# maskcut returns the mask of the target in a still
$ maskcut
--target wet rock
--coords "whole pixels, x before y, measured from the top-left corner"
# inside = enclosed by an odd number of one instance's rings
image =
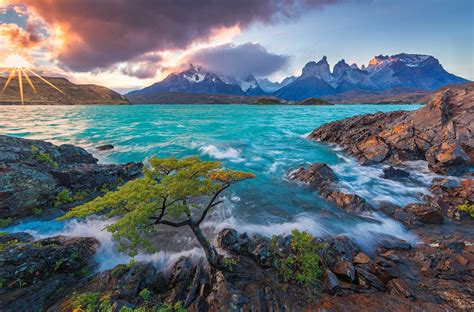
[[[291,180],[296,180],[304,182],[310,185],[311,187],[316,189],[320,196],[333,203],[338,207],[350,213],[359,213],[368,211],[372,211],[372,207],[361,197],[355,194],[349,194],[339,191],[336,183],[338,179],[330,167],[323,163],[316,163],[307,169],[303,167],[301,167],[289,173],[288,178]]]
[[[401,169],[397,169],[392,166],[388,166],[390,167],[383,169],[383,178],[397,181],[405,179],[409,177],[409,173],[406,171]]]
[[[249,238],[246,233],[241,234],[234,229],[224,229],[218,233],[216,240],[219,247],[236,253],[240,252],[245,248],[249,241]]]
[[[326,199],[332,202],[337,206],[347,212],[356,213],[360,213],[369,211],[373,210],[371,206],[361,197],[355,194],[348,194],[338,191],[334,191],[329,194]]]
[[[439,224],[443,223],[444,218],[440,210],[426,204],[420,204],[416,203],[414,204],[410,204],[405,207],[405,210],[410,212],[418,218],[421,222],[426,223],[430,223]]]
[[[354,258],[353,262],[356,264],[366,264],[370,262],[370,258],[365,254],[363,252],[359,252]]]
[[[127,180],[132,177],[136,177],[141,174],[142,164],[140,163],[129,163],[121,165],[110,165],[88,164],[78,164],[67,166],[61,169],[52,171],[52,174],[60,184],[70,189],[91,189],[99,187],[103,185],[107,185],[115,183],[118,180]]]
[[[348,261],[339,261],[341,262],[337,262],[331,267],[331,271],[336,274],[339,278],[346,280],[350,282],[354,282],[356,277],[355,273],[355,269],[352,263]]]
[[[303,166],[291,172],[288,176],[290,180],[298,180],[306,183],[315,188],[321,188],[324,186],[328,186],[338,181],[338,178],[330,167],[324,163],[314,163],[307,169]]]
[[[391,293],[398,296],[408,298],[413,298],[414,300],[414,296],[411,290],[403,279],[397,278],[389,281],[387,285],[388,288]]]
[[[457,253],[461,253],[465,248],[466,247],[465,243],[461,241],[456,241],[458,242],[451,242],[447,244],[447,247],[453,251],[453,252]]]
[[[53,208],[56,195],[63,190],[67,189],[73,192],[87,190],[92,199],[101,194],[94,191],[97,188],[114,186],[141,175],[142,163],[130,163],[123,165],[107,165],[97,164],[97,159],[80,147],[67,144],[58,146],[42,141],[16,138],[0,135],[0,217],[18,219],[31,216],[33,209],[48,210]]]
[[[4,233],[0,235],[0,244],[2,245],[12,241],[16,242],[23,243],[29,242],[33,240],[33,236],[27,233],[23,232],[18,232],[16,233]]]
[[[0,292],[0,311],[22,311],[26,306],[47,307],[69,291],[70,287],[74,285],[95,266],[94,257],[99,242],[92,238],[81,238],[58,236],[37,241],[21,242],[13,245],[0,252],[0,276],[3,286]]]
[[[338,279],[335,274],[331,271],[327,269],[326,269],[323,276],[323,283],[328,293],[333,294],[337,293],[340,288],[340,284]]]
[[[114,149],[114,146],[110,144],[105,144],[107,145],[102,145],[97,147],[96,149],[99,151],[105,151]]]
[[[30,215],[32,210],[39,207],[52,206],[52,204],[57,185],[55,180],[52,175],[40,169],[20,164],[7,164],[5,169],[0,175],[0,217],[5,218],[15,218]]]
[[[390,235],[382,235],[377,241],[377,246],[379,250],[381,250],[382,251],[378,253],[380,253],[384,251],[394,249],[403,250],[407,250],[411,249],[411,245],[405,241],[403,240]]]
[[[367,270],[367,269],[357,265],[356,270],[358,278],[358,284],[363,285],[367,285],[379,291],[384,291],[387,289],[386,288],[381,280],[376,276]]]
[[[472,138],[474,119],[474,84],[467,84],[461,87],[454,87],[441,90],[434,96],[432,101],[424,107],[412,112],[402,111],[396,112],[369,114],[348,118],[326,124],[316,129],[310,134],[308,138],[341,145],[348,153],[357,157],[364,163],[369,164],[389,161],[395,163],[408,160],[427,160],[431,170],[439,173],[453,175],[462,175],[472,168],[474,160],[474,142]]]

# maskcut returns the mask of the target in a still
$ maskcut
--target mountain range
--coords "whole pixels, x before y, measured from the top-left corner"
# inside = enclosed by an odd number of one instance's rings
[[[325,55],[319,62],[310,61],[303,67],[300,75],[288,77],[279,82],[272,82],[266,78],[257,79],[250,73],[243,77],[233,77],[228,75],[211,72],[200,66],[192,65],[185,71],[169,74],[165,79],[143,89],[130,92],[125,96],[133,103],[137,99],[145,97],[149,99],[161,93],[210,94],[222,94],[238,96],[258,96],[269,95],[292,101],[297,101],[313,97],[327,97],[337,101],[338,97],[343,97],[349,94],[374,94],[392,92],[398,93],[428,90],[433,90],[446,85],[464,83],[468,80],[447,72],[435,57],[427,55],[402,53],[395,55],[379,55],[370,60],[367,66],[349,65],[343,59],[335,64],[332,71]]]

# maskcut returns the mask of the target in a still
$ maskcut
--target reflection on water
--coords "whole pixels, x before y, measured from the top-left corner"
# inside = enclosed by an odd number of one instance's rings
[[[402,184],[380,178],[383,167],[363,167],[333,147],[305,139],[305,135],[321,124],[358,114],[401,109],[410,110],[420,107],[415,105],[366,105],[298,106],[198,105],[139,105],[127,106],[0,106],[0,133],[22,137],[46,140],[57,144],[70,143],[79,145],[87,149],[104,163],[139,161],[152,155],[163,156],[178,156],[199,155],[205,159],[219,159],[225,166],[254,172],[258,178],[237,185],[227,192],[225,207],[218,208],[207,223],[211,233],[227,225],[246,231],[268,235],[288,233],[294,228],[307,230],[316,235],[347,233],[368,248],[377,233],[386,233],[410,240],[415,238],[399,224],[376,213],[365,218],[346,214],[322,201],[311,190],[285,179],[286,173],[302,164],[325,162],[333,168],[341,181],[341,186],[348,191],[359,194],[375,205],[381,201],[390,201],[402,205],[419,199],[432,177],[430,173],[419,170],[426,164],[414,163],[416,170],[410,183]],[[53,235],[59,233],[70,235],[94,235],[103,242],[99,259],[103,269],[128,260],[126,256],[115,254],[109,234],[99,229],[104,221],[91,220],[86,223],[77,221],[65,223],[52,221],[23,224],[21,229],[35,231],[36,235]],[[170,257],[165,250],[151,258],[165,266]],[[201,252],[193,244],[181,241],[188,253],[197,254]],[[116,149],[98,153],[94,148],[103,144],[113,144]]]

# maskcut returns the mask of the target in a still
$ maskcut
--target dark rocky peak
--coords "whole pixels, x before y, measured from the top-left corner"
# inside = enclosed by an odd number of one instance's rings
[[[352,69],[345,61],[346,60],[342,59],[334,66],[333,72],[333,76],[338,77],[342,75],[345,72]]]
[[[359,69],[359,66],[355,63],[353,63],[349,66],[353,69]]]
[[[319,79],[321,79],[327,82],[331,80],[332,79],[330,70],[329,65],[327,61],[327,57],[323,56],[321,60],[316,63],[316,62],[312,61],[307,63],[303,68],[301,78],[315,77]]]
[[[326,64],[329,65],[327,61],[327,57],[325,56],[323,56],[320,61],[318,61],[317,65],[322,65]]]

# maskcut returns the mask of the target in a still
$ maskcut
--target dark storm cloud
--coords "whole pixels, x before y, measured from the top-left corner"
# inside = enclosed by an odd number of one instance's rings
[[[13,0],[25,4],[37,15],[41,17],[50,25],[60,26],[65,32],[64,45],[57,54],[59,61],[72,70],[86,71],[98,68],[106,68],[118,62],[128,61],[148,52],[175,49],[183,49],[195,41],[208,39],[216,29],[237,26],[244,28],[254,22],[272,23],[282,19],[292,19],[309,9],[337,2],[338,0],[217,0],[184,0],[180,1],[160,0],[53,0],[46,1],[28,0]]]
[[[240,77],[250,73],[259,76],[264,76],[269,75],[281,69],[287,65],[289,57],[285,55],[279,55],[270,53],[260,44],[248,43],[236,46],[232,44],[228,44],[199,50],[186,59],[189,63],[198,64],[214,72],[232,75]]]

